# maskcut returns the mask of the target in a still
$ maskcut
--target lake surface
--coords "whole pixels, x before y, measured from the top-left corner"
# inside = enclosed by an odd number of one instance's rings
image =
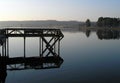
[[[60,67],[61,68],[49,69],[45,69],[37,70],[31,69],[27,70],[15,71],[7,71],[6,83],[119,83],[120,81],[120,42],[119,38],[120,36],[120,32],[118,31],[92,31],[92,32],[88,30],[88,31],[69,30],[65,30],[64,32],[63,30],[64,37],[61,42],[60,55],[64,60],[64,61]],[[10,56],[14,57],[15,56],[23,55],[23,38],[10,38],[9,43],[10,41]],[[38,47],[39,49],[38,40],[40,39],[36,38],[27,38],[26,41],[27,41],[26,50],[26,56],[37,56],[39,53]]]

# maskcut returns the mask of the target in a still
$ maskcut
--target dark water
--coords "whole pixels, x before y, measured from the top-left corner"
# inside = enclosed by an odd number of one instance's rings
[[[69,30],[67,31],[63,31],[64,37],[64,38],[61,42],[61,56],[64,60],[63,64],[59,67],[61,68],[49,69],[45,69],[37,70],[31,69],[27,70],[15,71],[7,71],[6,83],[120,83],[120,39],[119,41],[120,32],[118,31],[96,31],[98,32],[92,31],[94,32],[86,31],[88,32],[82,31],[77,31]],[[10,41],[10,56],[23,55],[23,39],[21,38],[11,38]],[[38,39],[36,38],[27,38],[27,54],[25,55],[30,56],[36,55],[35,56],[39,54],[38,47],[39,49],[38,43]]]

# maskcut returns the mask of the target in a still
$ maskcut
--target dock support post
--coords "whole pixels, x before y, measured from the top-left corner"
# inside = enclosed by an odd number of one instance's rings
[[[4,43],[2,46],[2,56],[4,56]]]
[[[60,38],[58,41],[58,56],[60,56]]]
[[[9,58],[9,38],[7,38],[7,55]]]
[[[4,53],[5,51],[5,58],[6,56],[6,38],[5,41],[5,46],[4,51],[5,49]]]
[[[39,37],[39,56],[42,57],[41,50],[41,37]]]
[[[43,38],[42,41],[42,55],[41,55],[43,58],[43,45],[44,47]]]
[[[2,48],[0,46],[0,58],[2,55]]]
[[[24,36],[24,59],[26,56],[26,40],[25,42],[26,38]]]

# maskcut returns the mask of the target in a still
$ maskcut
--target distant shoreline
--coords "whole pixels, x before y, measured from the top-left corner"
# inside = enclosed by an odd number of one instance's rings
[[[80,29],[87,30],[106,30],[104,29],[113,30],[120,30],[120,27],[113,27],[111,28],[107,27],[83,27]]]

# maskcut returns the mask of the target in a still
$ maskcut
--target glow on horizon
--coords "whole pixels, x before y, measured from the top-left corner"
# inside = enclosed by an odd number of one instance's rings
[[[120,0],[0,0],[0,19],[1,21],[18,20],[18,21],[21,20],[73,20],[84,21],[88,18],[93,21],[95,21],[99,18],[98,17],[104,16],[102,17],[120,17],[120,10],[119,12],[120,4]]]

